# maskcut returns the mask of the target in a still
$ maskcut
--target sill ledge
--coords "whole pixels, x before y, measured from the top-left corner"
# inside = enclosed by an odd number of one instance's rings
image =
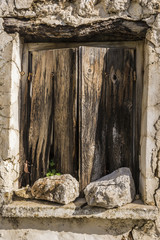
[[[158,208],[154,206],[144,205],[140,200],[134,201],[134,202],[121,207],[107,210],[103,208],[91,207],[86,204],[85,199],[79,199],[72,203],[67,205],[63,205],[42,201],[33,200],[31,201],[26,201],[22,200],[14,201],[10,204],[3,206],[2,211],[2,217],[28,218],[85,218],[108,219],[128,219],[141,220],[139,219],[148,220],[156,220],[158,215]]]

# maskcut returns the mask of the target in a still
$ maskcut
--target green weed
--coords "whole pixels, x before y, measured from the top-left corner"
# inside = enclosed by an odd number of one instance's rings
[[[61,174],[62,173],[58,173],[55,168],[54,169],[55,164],[52,158],[49,163],[49,169],[46,175],[47,177],[56,175],[60,176]]]

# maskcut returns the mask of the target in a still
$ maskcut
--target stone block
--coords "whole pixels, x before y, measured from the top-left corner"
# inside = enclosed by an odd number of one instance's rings
[[[42,178],[38,179],[34,184],[32,187],[31,191],[34,198],[35,197],[37,199],[46,200],[63,204],[67,204],[75,200],[79,195],[79,185],[78,181],[69,174],[63,174],[65,175],[57,176],[58,175]]]
[[[154,126],[157,121],[159,117],[159,115],[160,107],[158,106],[151,106],[153,107],[149,107],[143,112],[142,117],[142,128],[141,133],[142,131],[142,136],[153,137],[154,139],[155,135],[155,131],[156,133],[155,127],[156,126]]]
[[[136,19],[140,19],[142,15],[142,8],[140,4],[136,2],[132,2],[130,5],[129,9],[128,10],[131,16],[132,17]]]
[[[15,0],[15,5],[17,9],[29,9],[31,7],[33,0],[22,0],[24,1],[20,0]]]
[[[84,191],[86,200],[89,206],[95,206],[107,208],[112,208],[124,205],[128,203],[132,202],[135,196],[135,187],[133,179],[129,168],[119,168],[119,169],[107,175],[96,181],[91,183],[86,187]]]
[[[139,164],[140,170],[144,176],[150,178],[154,177],[154,169],[156,168],[155,166],[157,165],[157,161],[154,156],[155,142],[154,138],[150,137],[142,137],[141,144],[141,151],[140,162]]]
[[[127,9],[129,6],[130,0],[115,0],[111,1],[107,1],[109,2],[108,7],[108,12],[111,13],[116,13],[118,12],[127,10]]]
[[[142,176],[144,175],[140,173],[140,183],[139,181],[140,186],[139,187],[141,196],[144,202],[145,203],[149,205],[155,206],[155,202],[154,195],[159,186],[159,179],[156,177],[149,178]]]
[[[10,14],[13,14],[14,6],[14,0],[0,0],[0,16],[4,16],[4,17]]]

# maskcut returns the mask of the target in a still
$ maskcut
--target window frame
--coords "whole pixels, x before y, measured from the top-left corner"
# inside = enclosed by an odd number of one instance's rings
[[[28,76],[29,62],[29,52],[43,50],[47,50],[65,48],[75,48],[81,46],[103,47],[108,48],[122,47],[125,48],[134,48],[136,51],[136,71],[137,75],[136,86],[136,97],[135,102],[138,103],[142,103],[143,78],[143,64],[144,60],[143,53],[143,45],[144,45],[143,41],[139,41],[135,42],[130,42],[86,42],[82,42],[74,43],[76,42],[58,43],[24,43],[22,62],[22,67],[24,74],[21,79],[21,101],[24,94],[24,90],[27,76]],[[137,151],[134,151],[138,154],[137,159],[139,159],[139,166],[141,161],[140,152],[140,144],[141,122],[141,118],[142,104],[136,104],[136,117],[135,128],[136,136],[138,132],[140,133],[138,134],[140,135],[134,137],[140,141],[135,145],[139,145],[139,149],[137,153]],[[20,134],[20,159],[22,159],[22,137]],[[20,173],[20,177],[23,171],[23,165],[21,162]],[[137,125],[138,126],[138,131],[137,132]],[[136,185],[137,189],[138,191],[138,185],[137,187]],[[136,146],[135,149],[137,148],[138,149]]]

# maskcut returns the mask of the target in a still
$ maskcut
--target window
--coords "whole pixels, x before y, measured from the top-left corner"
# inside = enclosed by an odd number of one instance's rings
[[[28,161],[29,165],[30,174],[23,174],[22,179],[22,184],[30,183],[31,185],[37,179],[45,175],[47,171],[50,158],[53,158],[56,165],[57,170],[63,173],[69,173],[78,179],[80,183],[80,188],[83,189],[91,181],[95,180],[116,169],[123,166],[129,167],[137,184],[138,184],[138,178],[139,130],[141,97],[137,89],[136,68],[136,48],[123,46],[116,47],[96,46],[75,46],[77,47],[56,49],[29,51],[28,76],[28,81],[25,81],[25,90],[22,95],[22,104],[21,149],[23,162]]]

